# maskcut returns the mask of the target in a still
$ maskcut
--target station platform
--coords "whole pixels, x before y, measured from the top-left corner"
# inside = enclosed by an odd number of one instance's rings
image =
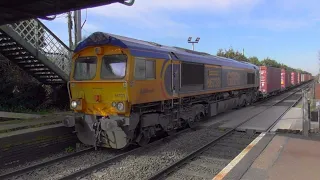
[[[257,132],[263,132],[267,131],[270,126],[275,123],[276,120],[286,111],[288,107],[282,106],[275,106],[270,108],[263,106],[258,106],[254,108],[253,108],[251,112],[242,114],[241,117],[234,118],[226,123],[221,125],[220,128],[235,128],[236,126],[236,130],[241,131],[253,130]],[[251,118],[248,122],[243,123],[243,122],[248,119]],[[241,123],[242,123],[244,124],[238,127],[237,126]],[[253,117],[251,117],[255,114],[257,114]]]
[[[242,177],[241,180],[258,180],[267,179],[271,180],[294,179],[300,180],[305,179],[320,179],[319,163],[320,151],[320,139],[304,138],[301,136],[296,136],[292,137],[277,135],[272,140],[266,148],[260,155],[253,163],[247,171]]]
[[[318,170],[320,154],[320,139],[319,126],[317,122],[311,122],[311,128],[309,136],[302,136],[302,109],[298,107],[293,107],[288,111],[268,133],[262,133],[222,170],[219,174],[214,177],[213,180],[232,180],[236,179],[243,180],[278,180],[291,179],[295,180],[306,179],[320,179],[320,171]]]
[[[271,132],[278,132],[282,133],[289,132],[294,132],[298,133],[302,131],[302,126],[303,122],[302,117],[302,109],[297,107],[294,107],[290,109],[279,121],[271,130]],[[311,128],[311,130],[315,130],[320,128],[319,127],[318,122],[310,122]]]
[[[310,179],[320,179],[320,172],[318,169],[320,154],[320,136],[315,136],[305,137],[300,135],[292,134],[273,135],[267,134],[258,141],[250,145],[243,151],[224,169],[216,176],[212,180],[232,180],[236,179],[243,180],[281,180],[290,179],[295,180]]]
[[[44,115],[30,114],[16,113],[0,112],[1,116],[6,116],[7,118],[11,118],[14,120],[5,120],[0,122],[0,138],[3,138],[12,136],[31,132],[35,131],[39,131],[47,129],[60,127],[63,126],[62,122],[65,117],[72,114],[72,112],[66,112],[52,113]]]

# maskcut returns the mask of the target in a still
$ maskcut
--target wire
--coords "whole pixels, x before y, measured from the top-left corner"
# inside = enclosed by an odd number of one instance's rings
[[[87,8],[86,11],[86,16],[84,21],[81,27],[81,30],[85,24],[87,20]]]

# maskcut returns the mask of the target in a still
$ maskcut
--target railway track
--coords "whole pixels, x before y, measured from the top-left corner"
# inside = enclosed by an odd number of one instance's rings
[[[177,136],[188,131],[191,131],[191,129],[184,129],[173,135],[162,139],[157,140],[143,147],[139,147],[134,149],[120,154],[108,159],[107,160],[94,165],[84,169],[80,170],[68,175],[61,178],[59,179],[62,180],[76,179],[78,178],[87,176],[91,173],[95,171],[97,171],[106,167],[110,164],[114,162],[122,159],[130,155],[135,154],[142,151],[146,149],[148,149],[160,144],[165,141]]]
[[[253,140],[257,137],[257,134],[252,134],[254,135],[248,137],[244,135],[240,136],[239,134],[247,134],[243,132],[238,132],[237,133],[236,128],[247,122],[258,115],[272,107],[280,104],[287,99],[293,96],[304,88],[308,88],[310,84],[306,84],[300,88],[279,101],[271,105],[265,110],[254,115],[243,122],[240,123],[234,128],[226,130],[226,132],[217,138],[213,139],[212,141],[192,152],[183,158],[150,176],[147,180],[170,179],[185,179],[187,176],[187,179],[212,179],[216,175],[233,159]],[[284,114],[300,101],[301,95],[293,101],[286,111],[268,128],[267,133],[274,127]],[[225,156],[226,153],[228,153],[229,158],[222,158],[223,160],[214,158],[216,155],[221,156],[219,155]],[[231,136],[234,140],[229,141]],[[238,145],[238,142],[243,142],[241,141],[245,142]],[[238,137],[234,138],[232,136],[238,136]],[[228,159],[227,161],[224,160]]]
[[[70,147],[75,148],[75,144],[79,142],[75,134],[73,134],[71,129],[60,127],[56,128],[48,129],[28,133],[9,136],[0,138],[0,170],[13,167],[48,156],[57,152],[61,152],[65,150],[65,148]]]
[[[234,127],[234,129],[230,129],[223,133],[221,133],[213,140],[207,144],[196,150],[185,157],[185,158],[181,159],[157,173],[147,179],[158,179],[166,174],[173,171],[178,167],[184,164],[188,161],[193,158],[198,154],[209,148],[212,150],[211,146],[214,146],[219,152],[219,149],[229,149],[233,151],[236,149],[240,151],[254,139],[258,135],[256,134],[249,136],[242,132],[236,132]],[[115,162],[119,161],[130,155],[135,154],[145,149],[143,148],[139,148],[134,150],[109,159],[103,162],[90,167],[79,171],[64,177],[60,180],[71,179],[76,179],[80,177],[85,177],[92,173],[100,170]],[[284,98],[277,102],[271,105],[270,107],[274,106],[282,102],[288,98],[292,96],[303,88],[308,85],[306,85],[291,93]],[[238,125],[239,126],[244,123],[248,121],[254,117],[262,113],[263,111],[252,116],[252,117]],[[244,143],[240,143],[237,147],[229,146],[226,144],[236,144],[241,141]],[[157,142],[154,144],[149,144],[149,149],[159,143]],[[237,153],[230,157],[235,157],[239,152]],[[222,165],[221,168],[223,168],[225,164]],[[217,150],[212,151],[217,152]],[[231,136],[231,141],[230,139]],[[223,151],[226,152],[228,151]]]
[[[62,161],[66,160],[73,157],[81,155],[84,153],[86,153],[94,150],[94,148],[86,148],[86,149],[73,153],[60,157],[47,161],[30,166],[14,171],[1,175],[0,174],[0,179],[5,179],[10,178],[14,176],[18,176],[18,175],[32,171],[42,167],[46,166]]]
[[[165,177],[172,172],[176,171],[178,166],[178,168],[186,166],[186,162],[190,161],[190,157],[192,162],[195,156],[199,160],[197,161],[202,161],[197,156],[197,154],[204,151],[208,148],[219,155],[217,151],[230,152],[236,152],[230,158],[234,156],[253,140],[258,134],[250,135],[246,135],[246,133],[237,132],[232,129],[230,129],[224,132],[219,131],[218,125],[221,123],[217,123],[215,130],[218,132],[212,135],[213,140],[209,143],[197,150],[195,150],[184,158],[180,158],[179,160],[163,169],[159,172],[154,174],[150,174],[146,176],[150,179],[155,179]],[[60,176],[56,179],[76,179],[80,177],[86,177],[90,176],[94,173],[106,168],[118,161],[125,161],[125,158],[140,153],[157,146],[161,144],[166,141],[170,141],[171,138],[179,135],[187,131],[191,131],[191,129],[186,129],[176,134],[156,141],[144,147],[134,148],[134,149],[119,153],[115,153],[108,158],[92,165],[76,170],[66,175]],[[8,178],[36,170],[45,166],[48,166],[61,161],[66,161],[70,158],[79,156],[91,150],[88,149],[81,152],[69,155],[69,156],[59,158],[46,162],[32,166],[13,172],[0,176],[0,179]],[[306,85],[300,88],[272,105],[270,107],[280,103],[286,99],[292,96],[306,86]],[[217,169],[223,168],[228,161],[224,160]],[[235,147],[231,144],[237,144],[237,142],[243,142]],[[260,112],[251,117],[250,119],[260,114]],[[202,155],[202,159],[210,159],[203,156]]]

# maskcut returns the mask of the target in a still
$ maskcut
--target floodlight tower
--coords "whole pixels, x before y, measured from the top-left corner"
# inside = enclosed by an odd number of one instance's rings
[[[189,37],[188,39],[188,43],[192,43],[192,49],[194,52],[194,44],[199,42],[200,38],[198,36],[195,41],[191,41],[192,39],[192,37]]]

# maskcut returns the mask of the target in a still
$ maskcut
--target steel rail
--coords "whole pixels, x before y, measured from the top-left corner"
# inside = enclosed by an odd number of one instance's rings
[[[217,144],[218,141],[229,135],[233,132],[239,127],[250,120],[274,106],[282,102],[288,98],[295,94],[299,91],[305,87],[309,85],[309,83],[290,94],[279,101],[269,106],[264,110],[253,115],[243,122],[239,123],[236,127],[230,129],[225,133],[218,137],[214,139],[208,143],[194,151],[188,154],[188,155],[181,159],[175,162],[169,166],[165,168],[162,169],[153,175],[147,178],[149,180],[156,180],[161,179],[165,177],[171,173],[177,168],[180,167],[187,162],[195,157],[199,154],[206,150],[209,147],[213,145]]]
[[[83,154],[94,150],[94,148],[88,148],[74,153],[59,157],[52,160],[47,161],[42,163],[40,163],[30,166],[14,171],[1,175],[0,174],[0,179],[4,179],[19,175],[37,169],[41,167],[47,166],[53,164],[57,162],[63,161],[72,157],[78,156]]]
[[[60,180],[64,180],[77,179],[78,177],[82,177],[88,175],[93,172],[104,168],[108,167],[108,164],[121,159],[131,154],[134,154],[146,149],[147,149],[160,144],[164,142],[162,141],[170,140],[170,139],[179,135],[186,132],[191,131],[191,129],[184,129],[170,136],[167,136],[158,140],[155,141],[145,146],[139,147],[134,149],[115,156],[108,159],[102,162],[96,164],[87,168],[79,170],[73,173],[60,178]]]
[[[277,119],[267,130],[267,133],[270,133],[271,131],[275,126],[288,111],[289,111],[295,106],[299,103],[302,98],[302,96],[300,96],[285,112],[281,114],[282,115],[278,118]],[[304,88],[300,89],[302,90],[303,89],[307,89],[311,87],[309,86],[312,82],[312,81],[305,85]]]

